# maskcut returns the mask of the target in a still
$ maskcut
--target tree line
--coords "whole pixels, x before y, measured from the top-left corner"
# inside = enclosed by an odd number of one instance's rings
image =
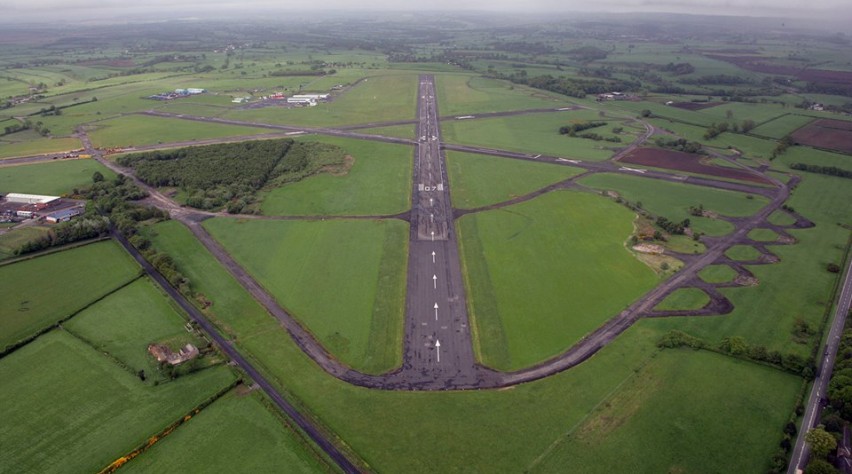
[[[342,163],[344,154],[341,148],[328,144],[295,142],[291,139],[277,139],[213,145],[133,154],[120,157],[117,161],[120,165],[133,168],[140,179],[147,184],[157,187],[178,187],[186,193],[186,205],[201,209],[220,209],[224,207],[231,213],[250,212],[249,206],[255,202],[256,193],[265,186],[297,181],[317,172],[324,166]]]
[[[852,179],[852,170],[848,170],[832,166],[824,166],[801,163],[793,163],[789,165],[791,169],[826,175]]]

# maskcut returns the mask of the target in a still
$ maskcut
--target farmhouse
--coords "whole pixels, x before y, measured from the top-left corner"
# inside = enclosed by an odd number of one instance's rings
[[[174,352],[166,346],[162,344],[149,344],[148,349],[149,353],[155,357],[159,363],[165,362],[171,365],[178,365],[199,356],[199,351],[193,344],[187,344],[177,352]]]

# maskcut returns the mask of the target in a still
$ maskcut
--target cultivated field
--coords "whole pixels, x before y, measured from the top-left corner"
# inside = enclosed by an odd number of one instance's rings
[[[268,471],[300,473],[333,472],[311,449],[304,445],[304,441],[288,427],[257,393],[245,393],[245,389],[238,389],[238,393],[232,392],[213,403],[173,433],[124,467],[121,471],[132,472],[164,472],[191,471],[201,466],[214,466],[222,472],[231,471]]]
[[[136,278],[139,268],[118,245],[112,242],[103,242],[16,263],[0,266],[0,278],[4,283],[0,288],[0,326],[0,345],[5,346],[26,338],[82,310],[94,301],[107,295]],[[83,279],[78,275],[87,275]]]
[[[650,148],[641,148],[623,157],[619,161],[627,163],[636,164],[652,167],[669,169],[673,170],[719,177],[719,178],[749,181],[764,184],[768,184],[767,180],[751,173],[744,169],[714,166],[703,163],[700,155],[667,150],[662,150]]]
[[[848,154],[852,154],[852,122],[833,120],[817,120],[804,127],[797,130],[792,134],[792,139],[797,143],[804,145],[827,149]]]
[[[0,463],[5,466],[17,466],[21,470],[45,472],[97,471],[136,448],[148,438],[189,412],[196,406],[233,382],[235,375],[226,367],[213,368],[155,387],[147,385],[84,342],[61,330],[55,330],[0,361],[0,372],[4,381],[0,394],[0,411],[5,422],[0,430],[0,438],[5,448],[0,455]],[[33,367],[39,367],[38,376],[33,375]]]

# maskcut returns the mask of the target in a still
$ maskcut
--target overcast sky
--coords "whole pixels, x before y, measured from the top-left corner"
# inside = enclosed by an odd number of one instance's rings
[[[79,18],[124,18],[141,13],[166,13],[170,11],[186,12],[194,9],[200,13],[235,12],[249,14],[271,9],[361,11],[368,10],[459,10],[552,12],[591,11],[635,11],[763,16],[822,17],[838,20],[838,16],[852,19],[849,12],[852,0],[601,0],[359,0],[330,0],[292,1],[250,0],[243,2],[227,0],[145,0],[138,2],[123,0],[0,0],[3,21],[31,21],[59,19],[73,20]]]

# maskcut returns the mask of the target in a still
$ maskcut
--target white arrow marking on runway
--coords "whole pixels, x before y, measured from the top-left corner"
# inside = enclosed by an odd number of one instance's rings
[[[435,275],[433,275],[433,286],[435,290],[437,288],[436,284],[437,280],[437,276]]]
[[[432,259],[434,265],[435,262],[436,253],[434,250],[432,253]]]
[[[434,220],[434,214],[430,214],[430,222],[432,222],[433,224]]]
[[[440,362],[440,341],[438,340],[437,339],[435,345],[437,352],[437,362]]]
[[[431,198],[429,199],[430,203],[430,206],[433,206],[434,200],[435,199]]]
[[[434,306],[435,314],[435,319],[437,322],[438,318],[438,310],[439,308],[437,303],[436,302]]]
[[[434,241],[434,237],[435,233],[434,231],[431,231],[431,240]]]

